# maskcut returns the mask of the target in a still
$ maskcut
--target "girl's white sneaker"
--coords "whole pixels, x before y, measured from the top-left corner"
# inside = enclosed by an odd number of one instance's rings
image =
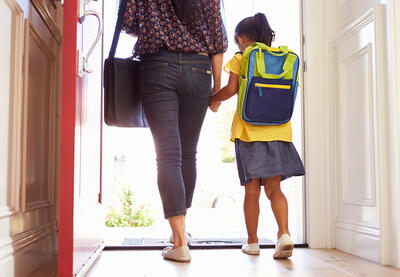
[[[273,258],[278,259],[283,259],[292,256],[292,251],[294,247],[294,245],[290,238],[291,237],[287,234],[283,234],[279,239],[276,244],[275,251],[273,255]]]
[[[190,262],[191,258],[191,257],[188,246],[184,246],[173,249],[173,247],[168,247],[164,248],[162,252],[162,256],[166,259],[175,261],[180,262]]]
[[[254,243],[248,244],[247,243],[243,245],[242,248],[241,248],[244,253],[252,255],[258,255],[260,254],[260,250],[259,245],[258,243]]]

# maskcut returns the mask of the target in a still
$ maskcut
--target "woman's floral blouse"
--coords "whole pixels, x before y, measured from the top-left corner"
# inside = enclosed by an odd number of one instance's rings
[[[138,37],[133,53],[137,56],[145,54],[157,53],[160,48],[166,48],[173,51],[177,51],[193,53],[205,53],[212,55],[225,52],[228,44],[226,32],[221,14],[221,10],[222,0],[199,0],[198,18],[195,23],[189,25],[179,19],[175,13],[171,0],[128,0],[127,6],[123,20],[123,30],[127,33],[132,33]]]

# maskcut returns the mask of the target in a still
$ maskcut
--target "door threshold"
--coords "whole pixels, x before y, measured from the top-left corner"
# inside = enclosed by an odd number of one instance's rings
[[[125,238],[120,245],[106,245],[104,249],[105,250],[161,250],[166,247],[171,245],[168,239],[159,239],[143,238],[139,239],[135,238]],[[193,238],[189,248],[194,249],[235,249],[240,248],[245,243],[246,239],[244,238],[205,238],[199,239]],[[268,239],[264,239],[259,239],[260,248],[275,248],[275,243]],[[300,244],[295,244],[295,248],[308,248],[308,243],[298,243]]]

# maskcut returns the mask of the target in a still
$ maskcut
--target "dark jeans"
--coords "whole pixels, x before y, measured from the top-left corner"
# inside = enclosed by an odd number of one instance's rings
[[[173,216],[186,214],[186,209],[191,206],[196,179],[196,150],[200,132],[208,106],[211,89],[211,69],[209,57],[197,54],[188,54],[161,50],[158,54],[141,57],[140,81],[139,86],[143,105],[153,137],[157,156],[158,186],[163,206],[165,218]]]

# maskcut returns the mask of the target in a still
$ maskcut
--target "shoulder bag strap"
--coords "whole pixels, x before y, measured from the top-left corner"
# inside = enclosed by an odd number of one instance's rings
[[[119,39],[120,33],[122,29],[122,22],[125,12],[128,0],[121,0],[119,9],[118,16],[115,28],[113,39],[109,54],[109,58],[110,58],[114,57]]]

